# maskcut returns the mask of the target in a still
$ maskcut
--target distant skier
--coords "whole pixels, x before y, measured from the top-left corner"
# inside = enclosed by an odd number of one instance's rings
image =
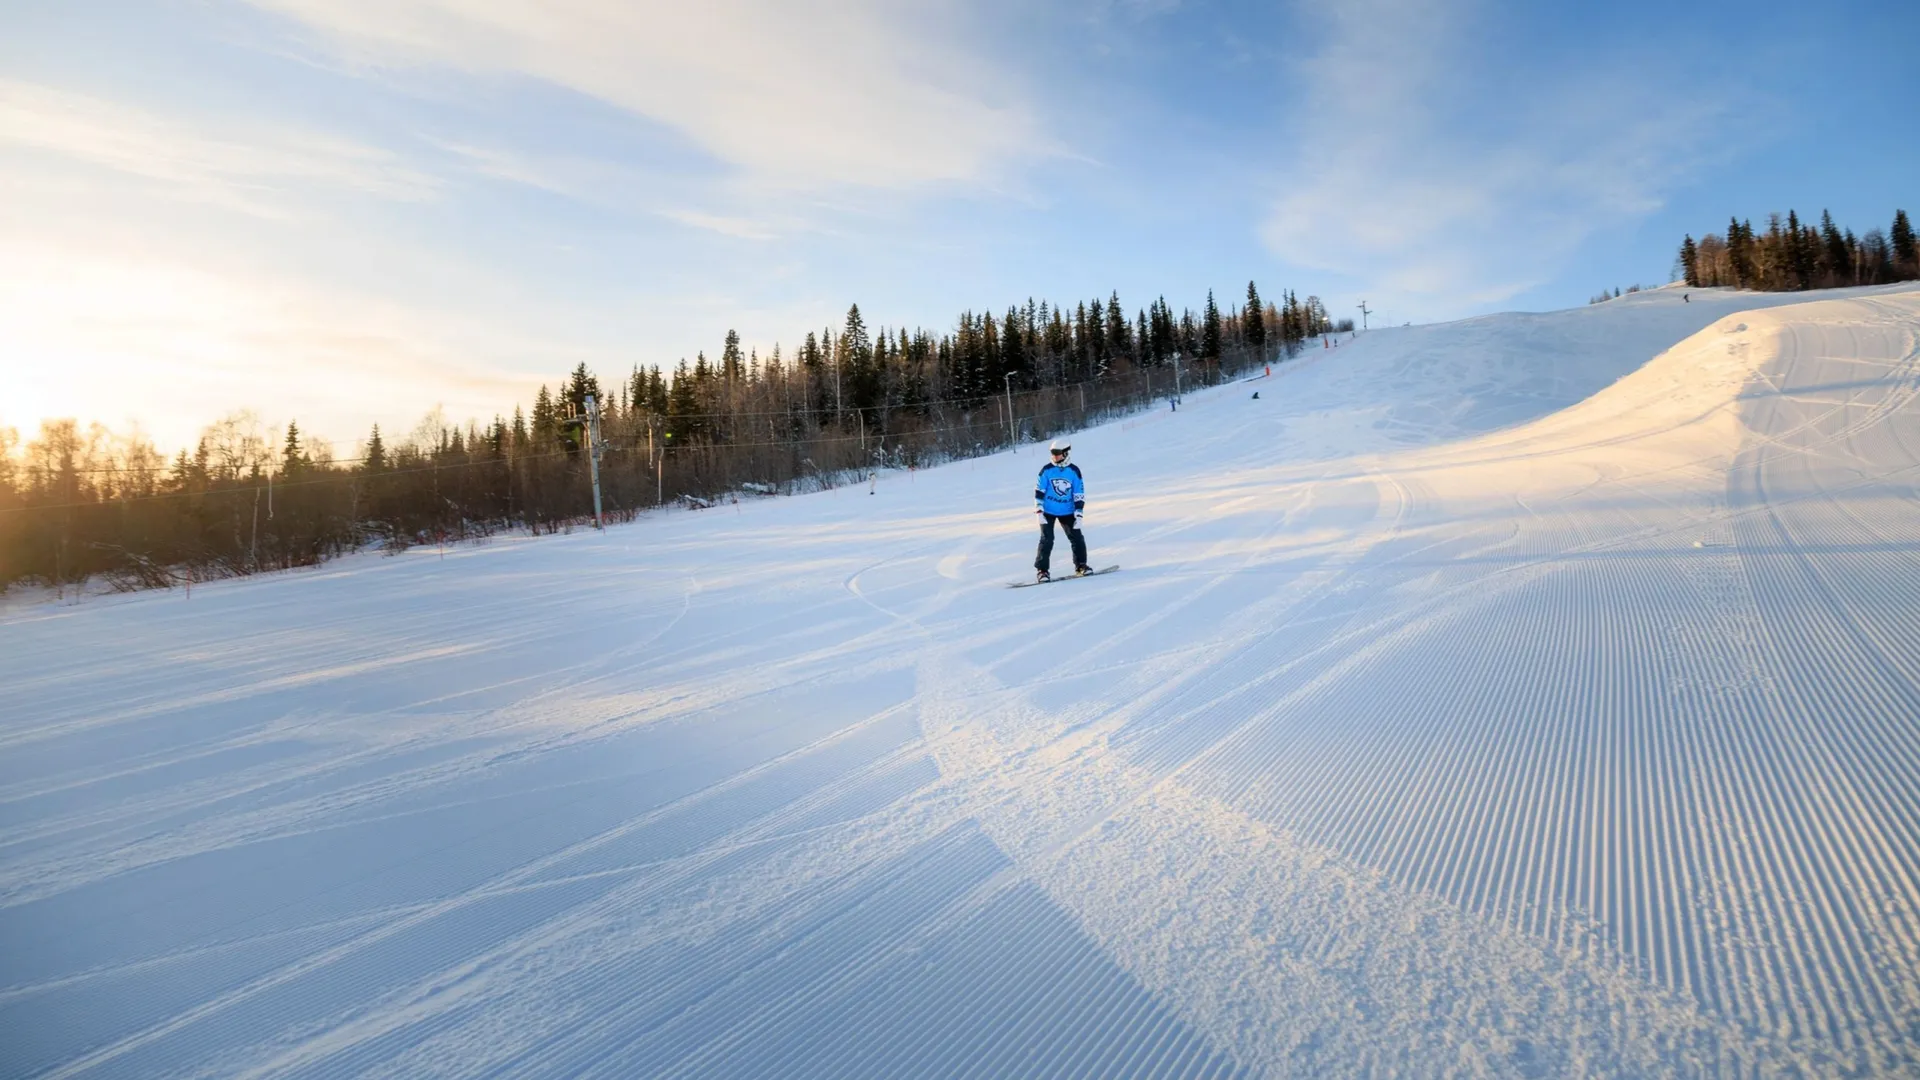
[[[1039,470],[1034,494],[1036,500],[1035,513],[1041,517],[1041,534],[1035,562],[1036,580],[1042,582],[1050,580],[1050,558],[1054,541],[1054,526],[1057,522],[1066,533],[1072,549],[1076,576],[1091,573],[1084,537],[1080,529],[1085,504],[1084,481],[1078,466],[1068,462],[1071,447],[1066,441],[1057,439],[1049,447],[1051,461]]]

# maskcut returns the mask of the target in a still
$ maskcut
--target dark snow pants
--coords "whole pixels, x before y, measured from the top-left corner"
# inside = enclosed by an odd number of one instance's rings
[[[1089,566],[1084,533],[1074,525],[1073,515],[1058,515],[1042,513],[1041,536],[1034,565],[1036,570],[1049,570],[1051,554],[1055,539],[1053,526],[1057,522],[1065,532],[1070,543],[1076,568]]]

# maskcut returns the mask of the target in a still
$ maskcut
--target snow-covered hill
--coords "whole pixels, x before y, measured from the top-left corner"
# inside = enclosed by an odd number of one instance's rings
[[[823,494],[665,516],[606,532],[341,562],[311,573],[9,613],[0,624],[0,1075],[736,1075],[1689,1074],[1920,1069],[1920,289],[1792,295],[1657,290],[1574,311],[1380,331],[1074,440],[1089,486],[1093,560],[1122,574],[1032,590],[1000,587],[1031,572],[1033,449]]]

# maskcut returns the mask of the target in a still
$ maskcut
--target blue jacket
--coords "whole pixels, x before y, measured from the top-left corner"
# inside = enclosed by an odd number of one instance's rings
[[[1036,501],[1044,512],[1058,516],[1069,516],[1084,509],[1085,495],[1084,481],[1078,466],[1073,464],[1055,465],[1050,462],[1039,470],[1035,492]]]

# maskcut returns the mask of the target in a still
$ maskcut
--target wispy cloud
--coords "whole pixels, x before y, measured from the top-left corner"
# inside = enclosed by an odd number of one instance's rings
[[[693,228],[702,229],[741,239],[758,240],[772,240],[778,235],[751,219],[722,215],[716,215],[687,210],[662,211],[661,216]]]
[[[261,216],[284,216],[292,203],[285,188],[315,186],[354,191],[389,200],[418,200],[433,197],[437,181],[407,166],[387,151],[335,136],[263,126],[214,130],[130,105],[19,81],[0,80],[0,146],[96,166],[159,184],[184,199],[218,204]]]
[[[770,223],[765,199],[755,204],[762,212],[756,217],[717,213],[688,206],[672,206],[673,200],[688,197],[671,192],[687,185],[667,183],[637,167],[576,155],[547,155],[539,157],[499,147],[439,140],[436,144],[479,175],[548,192],[598,209],[657,217],[693,228],[747,240],[772,240],[786,231]]]
[[[1053,150],[1038,120],[1014,89],[1015,81],[973,51],[953,46],[954,26],[939,21],[940,4],[900,5],[878,0],[838,0],[800,5],[768,0],[703,0],[699,3],[571,0],[252,0],[256,5],[290,15],[374,63],[432,65],[482,76],[530,77],[580,93],[671,127],[760,186],[805,190],[835,184],[894,190],[941,182],[986,183],[1010,163]]]
[[[1299,65],[1307,123],[1298,160],[1285,173],[1261,234],[1271,250],[1295,264],[1347,275],[1365,287],[1398,293],[1409,308],[1446,311],[1498,303],[1557,275],[1584,240],[1657,210],[1675,185],[1701,162],[1720,108],[1710,101],[1681,102],[1659,95],[1638,72],[1578,70],[1534,74],[1519,88],[1484,76],[1490,66],[1510,75],[1523,66],[1492,54],[1476,22],[1476,5],[1430,0],[1311,0],[1304,9],[1316,50]]]

